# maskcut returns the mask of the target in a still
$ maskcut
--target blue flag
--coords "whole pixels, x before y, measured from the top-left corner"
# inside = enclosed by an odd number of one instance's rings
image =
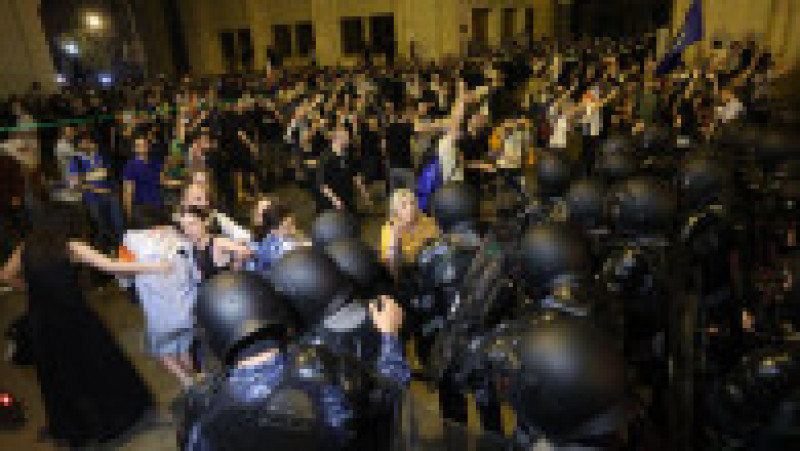
[[[675,69],[680,63],[682,54],[687,47],[700,40],[703,36],[702,0],[694,0],[686,15],[683,26],[675,39],[671,50],[664,57],[660,62],[656,70],[656,75],[663,75],[668,73]]]
[[[418,179],[416,194],[420,210],[427,212],[429,201],[434,192],[443,184],[442,172],[438,157],[438,155],[434,155],[433,157],[423,169]]]

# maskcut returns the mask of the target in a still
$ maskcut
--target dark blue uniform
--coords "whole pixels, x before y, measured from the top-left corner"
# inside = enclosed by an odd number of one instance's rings
[[[275,358],[253,365],[232,367],[222,378],[201,384],[188,393],[185,400],[183,431],[179,439],[184,450],[202,451],[263,449],[265,445],[275,449],[321,449],[332,450],[347,449],[354,441],[354,423],[358,414],[343,387],[332,382],[328,360],[312,349],[278,354]],[[377,363],[377,373],[393,385],[402,388],[410,383],[410,370],[403,357],[399,340],[395,336],[381,335],[381,350]]]

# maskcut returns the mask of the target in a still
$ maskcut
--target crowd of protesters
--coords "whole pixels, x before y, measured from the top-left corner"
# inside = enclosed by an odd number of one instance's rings
[[[90,342],[107,342],[111,338],[89,332],[102,326],[64,307],[55,318],[33,299],[64,292],[66,298],[82,298],[67,261],[78,262],[131,280],[146,318],[149,349],[184,385],[191,385],[196,370],[191,351],[195,338],[192,310],[199,283],[228,266],[264,274],[287,252],[310,243],[296,222],[296,204],[275,194],[278,189],[293,184],[311,194],[317,210],[343,209],[363,218],[386,204],[388,219],[381,232],[381,256],[390,266],[411,258],[424,240],[438,234],[435,222],[426,213],[428,197],[443,183],[461,180],[480,187],[486,201],[497,181],[527,191],[526,169],[534,165],[540,148],[562,152],[579,165],[588,166],[601,140],[614,135],[632,136],[659,129],[678,142],[710,143],[720,127],[748,115],[766,114],[770,83],[782,73],[769,54],[750,41],[732,47],[724,57],[659,74],[652,39],[619,40],[547,41],[471,58],[452,58],[436,63],[407,61],[385,66],[270,68],[266,73],[124,81],[109,87],[73,86],[48,95],[34,88],[28,95],[9,99],[4,105],[0,155],[0,242],[1,280],[19,287],[22,272],[29,286],[43,278],[55,281],[30,290],[32,333],[50,335],[46,346],[57,347],[59,333],[74,334],[78,323]],[[53,435],[72,437],[68,431],[112,431],[127,420],[119,408],[94,424],[58,423],[70,414],[62,410],[65,379],[75,386],[87,387],[81,371],[57,380],[41,380]],[[86,370],[127,380],[128,394],[115,383],[118,400],[146,391],[116,350],[106,349],[100,362],[70,354]],[[75,227],[75,211],[89,219],[88,233]],[[42,326],[75,320],[66,330],[41,331]],[[56,358],[54,348],[37,357],[37,365]],[[128,408],[129,417],[143,407],[144,401]]]

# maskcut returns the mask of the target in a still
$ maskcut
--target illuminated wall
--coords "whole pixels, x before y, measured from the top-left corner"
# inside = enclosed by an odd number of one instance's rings
[[[369,42],[368,18],[375,15],[393,14],[398,56],[409,57],[412,40],[418,56],[424,59],[437,59],[464,51],[471,35],[471,12],[473,8],[490,8],[489,36],[491,45],[500,45],[501,14],[504,8],[515,8],[515,31],[522,35],[525,24],[525,8],[534,8],[534,36],[547,36],[553,33],[553,0],[224,0],[181,0],[181,9],[189,57],[194,73],[216,73],[224,70],[218,34],[220,30],[250,28],[253,38],[256,68],[263,68],[266,60],[266,49],[273,44],[272,26],[276,24],[295,26],[299,22],[312,22],[315,36],[315,53],[319,63],[325,65],[352,64],[357,58],[344,55],[342,50],[341,19],[345,17],[360,17],[364,19],[364,39]],[[306,62],[305,58],[288,58],[286,64]],[[293,47],[297,43],[293,33]]]
[[[172,47],[169,43],[170,36],[168,30],[168,25],[164,16],[164,7],[161,0],[131,0],[130,3],[135,15],[135,27],[143,44],[146,55],[148,69],[150,74],[174,74],[175,70],[173,59]]]
[[[315,30],[316,38],[316,51],[318,62],[323,65],[348,64],[354,62],[354,58],[343,56],[340,24],[343,17],[358,17],[367,18],[374,15],[383,14],[394,14],[396,31],[399,27],[398,23],[403,4],[406,0],[312,0],[311,17]],[[364,20],[364,39],[369,43],[369,27]],[[426,2],[431,6],[439,2],[435,0]]]
[[[293,27],[298,23],[311,21],[312,15],[312,0],[273,0],[269,1],[259,0],[248,0],[246,6],[252,32],[255,54],[255,67],[262,68],[266,65],[266,49],[273,45],[272,25],[290,25],[292,29],[293,46],[297,46]],[[295,62],[290,58],[287,64]]]
[[[180,0],[179,5],[188,55],[192,72],[200,74],[224,73],[224,64],[219,37],[220,32],[226,30],[233,30],[251,27],[251,19],[249,15],[247,0]],[[272,3],[270,0],[261,3]]]
[[[54,86],[54,69],[39,15],[39,0],[0,0],[0,29],[4,33],[0,43],[0,98],[27,91],[33,81],[41,82],[43,88],[47,90]]]
[[[554,32],[554,0],[457,0],[460,22],[464,27],[465,33],[461,33],[461,39],[468,40],[472,34],[472,10],[478,8],[490,8],[488,34],[490,45],[497,46],[501,44],[502,13],[504,9],[510,8],[514,9],[514,27],[516,34],[521,35],[525,32],[525,8],[533,8],[534,27],[533,32],[535,37],[552,36]]]

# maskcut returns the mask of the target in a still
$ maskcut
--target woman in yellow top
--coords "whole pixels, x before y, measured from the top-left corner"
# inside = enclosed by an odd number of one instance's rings
[[[439,232],[434,220],[420,211],[417,205],[414,193],[407,189],[399,189],[393,193],[390,202],[389,221],[383,225],[381,232],[381,255],[384,261],[394,270],[404,263],[412,263],[423,245],[429,240],[439,236]]]

